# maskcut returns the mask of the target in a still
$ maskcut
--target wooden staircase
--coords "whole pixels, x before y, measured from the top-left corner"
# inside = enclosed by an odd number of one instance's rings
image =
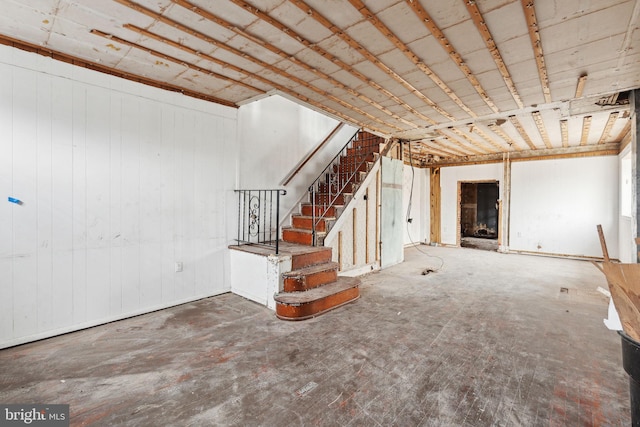
[[[312,186],[313,190],[310,194],[309,201],[301,204],[300,213],[292,215],[292,226],[283,228],[282,237],[284,242],[307,246],[315,255],[300,258],[305,252],[302,248],[300,255],[292,255],[292,271],[283,274],[284,283],[283,290],[275,296],[276,306],[276,314],[279,318],[289,320],[301,320],[311,318],[353,301],[359,297],[359,279],[346,277],[338,277],[339,264],[331,261],[333,249],[313,246],[322,246],[326,235],[353,196],[375,162],[378,158],[383,141],[380,137],[360,131],[351,143],[336,159]]]

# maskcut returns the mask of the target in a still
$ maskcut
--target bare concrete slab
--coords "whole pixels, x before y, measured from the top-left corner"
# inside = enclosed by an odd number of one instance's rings
[[[69,403],[72,425],[87,425],[356,426],[560,426],[594,425],[629,426],[628,379],[622,368],[620,338],[601,323],[607,312],[607,299],[595,289],[607,286],[603,275],[588,262],[452,248],[422,246],[406,250],[405,263],[363,277],[359,302],[303,322],[279,321],[270,310],[232,294],[228,294],[46,340],[0,351],[0,403]]]

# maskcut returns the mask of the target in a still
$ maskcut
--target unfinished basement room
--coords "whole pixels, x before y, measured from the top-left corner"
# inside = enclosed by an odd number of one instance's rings
[[[640,0],[0,0],[0,426],[630,426],[640,426]]]

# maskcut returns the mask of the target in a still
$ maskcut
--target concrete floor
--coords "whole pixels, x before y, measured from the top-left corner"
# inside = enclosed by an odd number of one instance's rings
[[[629,426],[628,378],[622,368],[619,336],[605,328],[602,321],[607,311],[607,299],[595,289],[607,286],[603,275],[588,262],[453,248],[423,246],[406,250],[406,263],[364,277],[360,300],[312,320],[297,323],[277,320],[272,311],[234,295],[228,294],[46,340],[0,351],[0,403],[70,403],[72,425],[105,425],[340,426]],[[440,271],[422,276],[423,270],[440,266],[445,261]]]

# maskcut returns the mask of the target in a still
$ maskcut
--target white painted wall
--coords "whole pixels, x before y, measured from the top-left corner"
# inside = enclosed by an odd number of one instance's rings
[[[0,347],[5,347],[229,291],[228,235],[235,227],[227,212],[232,210],[235,171],[237,110],[131,82],[0,45],[0,272]],[[8,196],[23,200],[22,206],[7,202]],[[184,271],[176,274],[174,262],[182,262]]]
[[[512,167],[510,250],[581,256],[601,257],[602,253],[596,229],[596,224],[602,224],[611,257],[618,258],[618,230],[619,204],[618,193],[619,177],[617,156],[606,156],[524,162],[513,162]]]
[[[242,251],[243,250],[230,250],[231,290],[235,293],[260,304],[264,305],[275,311],[276,304],[273,296],[283,288],[283,279],[282,274],[291,271],[292,263],[292,259],[290,255],[273,255],[265,256]]]
[[[443,244],[457,245],[457,231],[459,227],[458,210],[458,182],[462,181],[466,182],[496,180],[500,181],[500,194],[502,194],[503,188],[502,184],[503,166],[500,162],[492,164],[463,166],[441,168],[441,239]]]
[[[403,179],[403,210],[405,223],[404,230],[404,245],[410,245],[424,243],[429,243],[430,235],[430,169],[420,168],[405,165]],[[410,196],[412,200],[408,217],[412,218],[412,223],[406,222]]]
[[[290,212],[298,212],[298,203],[306,195],[309,186],[322,170],[358,129],[352,126],[346,126],[320,150],[313,157],[290,182],[285,188],[282,184],[284,179],[299,166],[301,161],[317,147],[340,122],[332,118],[305,107],[278,95],[273,95],[239,107],[238,118],[239,127],[238,132],[239,143],[238,164],[238,189],[265,189],[286,188],[288,195],[281,197],[281,217],[285,223]]]

